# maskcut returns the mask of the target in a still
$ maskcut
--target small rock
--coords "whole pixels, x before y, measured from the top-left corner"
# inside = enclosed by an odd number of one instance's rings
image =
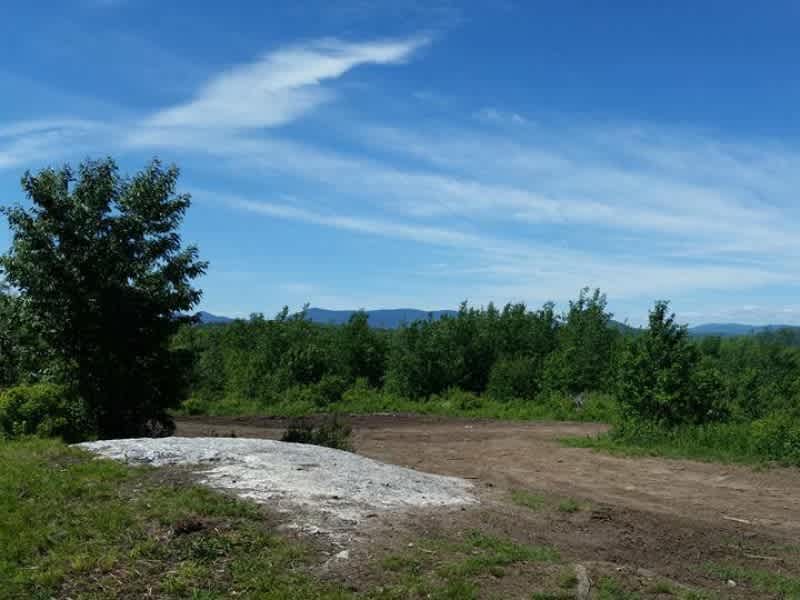
[[[576,598],[579,600],[587,600],[590,598],[591,590],[591,581],[588,575],[587,569],[583,565],[577,564],[575,567],[575,572],[577,581],[576,594]]]
[[[731,579],[730,579],[728,580],[727,581],[727,586],[730,587],[736,587],[736,585],[737,585],[735,581]]]
[[[336,560],[348,560],[350,556],[349,551],[350,550],[343,550],[335,555]]]

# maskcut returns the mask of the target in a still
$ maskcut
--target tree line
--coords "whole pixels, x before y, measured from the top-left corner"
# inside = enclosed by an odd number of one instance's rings
[[[800,409],[800,350],[773,333],[749,337],[690,339],[686,327],[678,324],[665,301],[656,302],[650,314],[648,327],[636,332],[625,332],[614,324],[604,294],[584,288],[561,315],[551,302],[534,311],[522,304],[476,308],[463,303],[455,316],[414,322],[393,330],[370,329],[366,313],[355,313],[346,325],[336,326],[316,324],[305,319],[303,312],[291,316],[286,309],[271,320],[259,315],[229,324],[184,327],[175,338],[174,345],[194,357],[191,388],[197,410],[228,400],[254,402],[266,409],[291,395],[312,401],[321,408],[340,400],[344,391],[358,382],[400,397],[423,401],[453,388],[500,401],[534,402],[553,393],[565,394],[579,405],[581,396],[600,391],[617,397],[623,415],[670,426],[740,419],[757,419],[776,411]]]
[[[639,435],[724,424],[754,424],[748,436],[766,441],[770,455],[800,457],[800,347],[796,333],[777,331],[749,337],[689,339],[687,328],[677,323],[666,301],[654,302],[647,327],[637,331],[615,324],[601,290],[583,289],[562,313],[551,302],[534,309],[522,304],[476,307],[463,303],[455,315],[409,323],[394,331],[370,328],[366,313],[357,313],[343,326],[318,325],[285,309],[271,319],[258,315],[228,324],[200,326],[187,316],[201,297],[191,282],[207,269],[194,246],[183,246],[178,230],[191,199],[176,192],[178,170],[155,161],[133,177],[122,177],[112,159],[24,175],[22,185],[31,205],[3,208],[12,233],[11,247],[0,259],[4,288],[0,289],[0,435],[53,434],[72,439],[170,433],[174,412],[255,412],[335,410],[361,399],[362,407],[397,406],[473,412],[490,403],[506,416],[505,407],[516,407],[518,416],[588,417],[615,421],[618,435]]]

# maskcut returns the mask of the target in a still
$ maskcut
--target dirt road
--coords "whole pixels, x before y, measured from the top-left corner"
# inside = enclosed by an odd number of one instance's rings
[[[617,457],[584,449],[563,447],[557,440],[564,436],[594,435],[606,429],[604,425],[577,423],[521,423],[443,419],[409,416],[379,416],[351,417],[356,451],[368,457],[429,472],[470,478],[504,488],[534,490],[651,512],[692,517],[720,525],[745,521],[760,529],[770,529],[800,538],[800,469],[755,470],[749,467],[664,459]],[[233,432],[240,437],[278,438],[286,426],[285,420],[264,418],[204,418],[180,420],[178,435],[196,436],[213,432],[223,436]]]
[[[366,456],[428,472],[465,477],[474,481],[484,501],[483,513],[456,517],[456,525],[469,526],[470,519],[486,523],[509,534],[551,542],[584,560],[606,561],[628,567],[650,569],[684,582],[709,584],[708,577],[696,571],[699,563],[731,561],[761,567],[768,558],[779,572],[791,573],[799,566],[776,555],[776,549],[796,545],[800,539],[800,469],[755,469],[749,467],[651,458],[626,458],[560,445],[559,437],[597,434],[605,429],[604,425],[575,423],[523,423],[436,418],[398,415],[351,416],[356,451]],[[287,425],[285,419],[257,418],[188,418],[179,420],[177,434],[189,436],[209,435],[278,438]],[[572,514],[555,512],[544,518],[509,502],[511,490],[523,490],[554,499],[572,498],[587,509]],[[739,590],[745,598],[748,590]]]

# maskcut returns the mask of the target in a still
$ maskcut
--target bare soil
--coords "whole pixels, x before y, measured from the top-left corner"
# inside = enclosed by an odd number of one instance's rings
[[[554,545],[567,561],[586,565],[593,575],[608,573],[622,577],[633,591],[659,579],[711,590],[723,597],[785,597],[749,587],[748,582],[737,582],[735,588],[708,571],[709,564],[734,564],[790,577],[800,576],[800,470],[779,468],[757,470],[751,467],[654,458],[628,458],[560,445],[557,439],[568,436],[595,435],[607,429],[602,424],[536,422],[524,423],[397,415],[350,416],[355,451],[372,458],[433,473],[464,477],[474,481],[482,505],[464,511],[428,512],[381,525],[381,533],[353,558],[376,558],[398,550],[414,539],[451,534],[476,528],[523,543]],[[189,417],[178,420],[177,435],[280,438],[288,420],[263,417]],[[352,560],[340,574],[356,589],[378,576],[367,560]],[[511,576],[490,585],[503,587],[508,597],[530,597],[528,582]],[[513,490],[522,490],[544,498],[542,509],[534,510],[511,502]],[[564,510],[564,499],[576,500],[577,510]]]

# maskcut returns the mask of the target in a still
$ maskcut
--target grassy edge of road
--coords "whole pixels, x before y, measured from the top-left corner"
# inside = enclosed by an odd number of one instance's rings
[[[120,597],[213,598],[380,599],[423,598],[468,600],[522,587],[534,598],[571,598],[574,567],[552,546],[523,544],[482,529],[448,530],[404,542],[358,566],[357,590],[348,587],[332,573],[321,579],[319,568],[326,558],[322,547],[277,534],[277,522],[264,507],[194,485],[182,470],[133,467],[93,457],[55,440],[28,439],[0,443],[0,598],[115,598]],[[599,589],[607,599],[647,597],[636,581],[598,572],[604,583]],[[706,598],[701,594],[679,589],[675,598]]]
[[[551,583],[545,575],[560,566],[559,553],[552,547],[521,544],[477,530],[451,532],[445,537],[421,538],[376,562],[359,592],[348,589],[334,578],[316,575],[325,558],[321,547],[276,534],[277,522],[264,507],[225,495],[192,483],[181,469],[131,467],[89,455],[55,440],[28,439],[0,443],[0,598],[116,598],[120,597],[209,598],[231,597],[288,599],[409,598],[413,597],[465,599],[482,597],[481,580],[503,577],[504,570],[529,565],[545,592]],[[419,548],[438,548],[434,562]]]
[[[678,427],[670,429],[636,424],[617,423],[610,431],[594,436],[573,436],[561,438],[560,442],[566,446],[593,449],[619,455],[637,457],[658,457],[676,459],[686,459],[727,464],[735,463],[754,466],[759,468],[800,466],[800,432],[782,429],[779,423],[772,427],[763,427],[761,422],[751,423],[721,423]]]

